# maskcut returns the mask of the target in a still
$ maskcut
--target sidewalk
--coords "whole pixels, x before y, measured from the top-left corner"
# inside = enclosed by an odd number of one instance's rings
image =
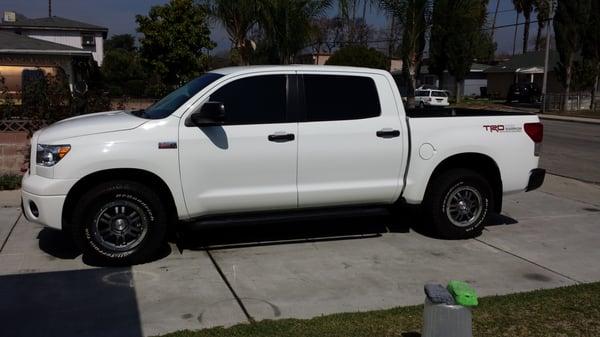
[[[583,123],[592,124],[600,124],[600,119],[592,118],[577,117],[569,116],[564,116],[548,114],[538,114],[539,118],[542,119],[561,121],[566,121]]]
[[[0,208],[11,207],[20,207],[21,201],[21,190],[19,189],[17,190],[12,190],[0,191]]]

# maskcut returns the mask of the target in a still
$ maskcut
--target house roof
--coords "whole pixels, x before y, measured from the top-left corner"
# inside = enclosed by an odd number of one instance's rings
[[[0,54],[49,54],[72,55],[91,55],[91,52],[82,49],[28,37],[11,32],[5,31],[0,31]]]
[[[13,29],[17,28],[26,29],[60,30],[68,30],[91,31],[101,32],[106,35],[108,31],[108,28],[69,19],[56,16],[39,18],[29,18],[16,12],[16,18],[15,22],[8,22],[4,21],[0,22],[0,29]]]
[[[471,72],[482,72],[486,70],[486,69],[490,67],[490,65],[477,63],[473,63],[471,67],[470,73]],[[420,73],[425,75],[429,74],[429,72],[428,65],[422,65],[421,68]]]
[[[545,61],[545,51],[538,51],[536,52],[530,52],[520,55],[516,55],[509,60],[501,63],[496,66],[491,67],[485,70],[486,73],[536,73],[540,71],[543,72]],[[555,51],[550,51],[549,66],[550,71],[554,68],[559,61],[559,54]]]

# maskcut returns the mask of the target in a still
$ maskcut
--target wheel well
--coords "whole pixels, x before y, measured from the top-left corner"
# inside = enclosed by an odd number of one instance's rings
[[[493,189],[494,205],[494,211],[500,213],[502,209],[503,189],[500,171],[496,163],[493,159],[486,155],[478,153],[464,153],[448,157],[436,167],[431,176],[427,188],[428,192],[430,185],[434,178],[451,169],[459,168],[470,169],[482,174],[488,181]]]
[[[173,197],[166,183],[159,177],[155,174],[141,169],[110,169],[92,173],[79,180],[70,190],[66,198],[62,213],[63,224],[63,228],[68,227],[72,221],[73,210],[83,194],[99,183],[114,180],[127,180],[139,182],[156,191],[161,199],[166,208],[167,213],[170,219],[177,220],[177,211]]]

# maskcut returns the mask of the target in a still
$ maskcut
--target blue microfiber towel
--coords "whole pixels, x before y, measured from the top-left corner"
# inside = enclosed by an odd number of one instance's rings
[[[455,303],[454,297],[450,293],[445,287],[440,284],[429,283],[424,286],[424,290],[427,297],[431,303],[435,304],[439,304],[454,305]]]

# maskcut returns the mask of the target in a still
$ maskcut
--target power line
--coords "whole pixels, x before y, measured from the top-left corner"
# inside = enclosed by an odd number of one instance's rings
[[[504,28],[514,27],[518,26],[522,26],[526,24],[527,23],[523,22],[521,23],[513,24],[509,24],[505,25],[497,26],[493,28],[494,30]],[[537,23],[542,22],[548,22],[552,21],[552,19],[548,19],[546,20],[538,20],[530,21],[529,24]],[[482,28],[482,31],[492,30],[491,26],[490,28]]]

